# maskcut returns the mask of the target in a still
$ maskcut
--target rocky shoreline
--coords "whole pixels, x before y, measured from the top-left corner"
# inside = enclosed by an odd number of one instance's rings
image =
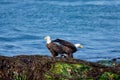
[[[74,60],[69,60],[61,58],[56,58],[54,59],[49,56],[33,55],[18,55],[20,56],[16,56],[10,57],[0,56],[0,80],[57,80],[81,80],[79,79],[86,80],[119,80],[120,78],[120,66],[119,64],[114,66],[106,66],[96,63],[89,62],[81,60],[73,59]]]

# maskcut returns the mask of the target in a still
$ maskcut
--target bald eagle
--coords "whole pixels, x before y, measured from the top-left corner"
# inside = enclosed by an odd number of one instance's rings
[[[58,54],[61,54],[62,57],[64,53],[65,54],[69,57],[67,58],[73,58],[73,53],[76,52],[78,47],[82,48],[84,47],[80,44],[72,44],[72,43],[65,40],[59,39],[51,40],[50,36],[47,36],[43,39],[45,39],[47,44],[46,45],[49,50],[52,54],[53,58],[54,57],[58,56]]]
[[[46,40],[46,46],[52,54],[52,58],[53,57],[59,56],[57,55],[60,54],[64,53],[62,47],[59,45],[53,42],[52,41],[50,37],[51,36],[47,36],[43,38]]]
[[[73,58],[73,52],[74,54],[77,50],[77,48],[82,48],[84,47],[80,44],[73,44],[70,42],[65,40],[59,39],[55,39],[57,40],[53,40],[52,42],[56,42],[60,44],[62,48],[62,50],[63,50],[65,54],[67,54],[69,58]]]

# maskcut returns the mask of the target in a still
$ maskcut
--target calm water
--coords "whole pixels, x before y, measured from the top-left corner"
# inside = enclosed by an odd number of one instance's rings
[[[87,0],[0,0],[0,55],[8,56],[23,55],[23,54],[32,55],[36,54],[43,55],[51,55],[47,48],[45,47],[46,43],[43,38],[45,37],[43,36],[49,35],[54,39],[59,38],[67,40],[74,43],[81,43],[84,47],[83,49],[79,49],[74,55],[75,58],[80,59],[92,61],[94,61],[106,59],[111,59],[116,57],[120,57],[120,1],[118,0]]]

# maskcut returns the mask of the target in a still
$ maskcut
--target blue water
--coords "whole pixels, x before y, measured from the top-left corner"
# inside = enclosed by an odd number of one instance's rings
[[[66,0],[0,0],[0,55],[8,56],[23,55],[36,55],[34,54],[43,55],[51,55],[47,48],[46,47],[46,43],[44,39],[43,39],[45,35],[50,35],[52,39],[60,38],[63,39],[67,40],[73,43],[80,43],[85,47],[82,49],[78,49],[78,51],[74,54],[74,58],[79,59],[91,61],[95,61],[107,59],[111,59],[116,57],[120,57],[120,1],[118,0]]]

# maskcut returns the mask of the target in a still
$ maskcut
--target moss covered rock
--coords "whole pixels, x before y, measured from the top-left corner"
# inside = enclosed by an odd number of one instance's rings
[[[105,72],[100,76],[99,80],[120,80],[120,75],[109,72]]]
[[[95,63],[79,60],[75,59],[69,60],[60,58],[56,58],[54,59],[48,56],[32,55],[31,56],[25,55],[19,55],[21,56],[16,56],[10,57],[0,56],[0,80],[119,80],[120,78],[120,65],[115,66],[111,67],[103,65],[97,64],[99,63]]]
[[[50,72],[45,74],[45,79],[48,80],[57,80],[55,79],[60,80],[66,80],[73,79],[71,80],[82,79],[89,79],[91,78],[87,77],[87,72],[90,70],[89,67],[83,64],[72,64],[61,62],[58,62],[54,63],[49,71]]]
[[[76,64],[72,63],[73,64],[62,62],[57,62],[53,64],[52,64],[51,68],[44,74],[45,79],[48,80],[97,80],[95,79],[100,80],[120,80],[120,75],[118,74],[116,74],[111,72],[103,71],[103,73],[101,69],[99,72],[96,72],[99,74],[94,77],[89,76],[88,73],[94,71],[94,68],[91,66],[90,66],[83,64],[78,64],[74,63]],[[93,74],[94,76],[94,73]]]

